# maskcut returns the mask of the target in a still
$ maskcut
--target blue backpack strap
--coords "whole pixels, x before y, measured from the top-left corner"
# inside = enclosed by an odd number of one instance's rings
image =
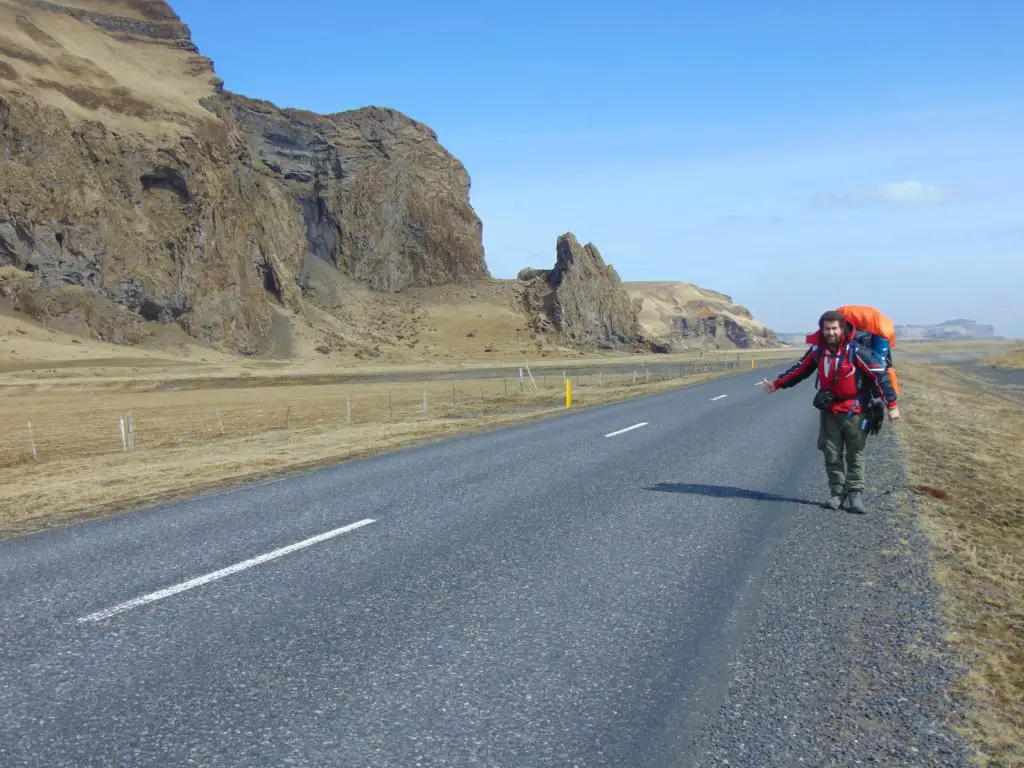
[[[850,363],[854,368],[856,385],[859,392],[863,387],[863,377],[857,365],[857,356],[859,344],[856,334],[848,346],[848,358]]]

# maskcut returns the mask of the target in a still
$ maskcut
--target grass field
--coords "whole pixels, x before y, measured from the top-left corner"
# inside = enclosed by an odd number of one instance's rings
[[[378,453],[442,437],[468,433],[567,411],[562,375],[535,376],[538,387],[521,386],[517,375],[484,379],[332,383],[243,379],[177,379],[170,383],[142,372],[133,376],[120,375],[86,382],[38,379],[0,389],[0,533],[10,535],[270,476]],[[577,409],[693,384],[733,372],[693,373],[666,373],[610,374],[584,366],[572,381],[573,409]]]
[[[985,359],[983,363],[997,368],[1010,369],[1020,369],[1024,368],[1024,347],[1019,347]]]
[[[239,358],[188,345],[117,346],[34,324],[14,311],[0,312],[0,337],[9,352],[0,362],[0,535],[9,535],[274,475],[372,454],[437,438],[494,427],[565,411],[562,371],[575,383],[574,407],[585,407],[706,380],[708,370],[793,358],[795,350],[736,350],[660,355],[609,353],[582,356],[555,349],[541,362],[535,349],[530,360],[538,390],[520,388],[517,368],[526,362],[514,344],[489,357],[465,347],[480,340],[450,333],[433,340],[461,354],[412,361],[335,359],[316,354],[280,359]],[[478,306],[473,319],[487,333],[509,325],[507,313]],[[442,293],[422,305],[443,308],[452,297]],[[610,365],[630,373],[612,375]]]
[[[898,431],[908,456],[911,482],[917,492],[924,528],[936,552],[935,576],[944,594],[944,606],[951,630],[950,640],[971,670],[961,684],[971,706],[968,734],[979,749],[979,764],[1015,768],[1024,767],[1024,505],[1021,494],[1024,487],[1024,408],[1000,395],[997,386],[949,367],[912,362],[899,366],[905,390],[904,428]]]

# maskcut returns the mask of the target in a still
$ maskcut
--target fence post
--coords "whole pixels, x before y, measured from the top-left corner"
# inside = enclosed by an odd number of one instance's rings
[[[135,445],[134,442],[134,435],[133,416],[132,412],[129,412],[127,424],[128,428],[128,450],[134,450]]]
[[[219,422],[220,434],[223,435],[225,434],[225,430],[219,409],[216,409],[216,414]]]
[[[127,451],[127,442],[125,426],[124,418],[123,416],[119,418],[123,449],[123,451]]]
[[[31,421],[27,421],[30,447],[33,459],[37,459],[37,453],[36,449]]]
[[[347,396],[346,399],[345,413],[346,417],[346,423],[351,423],[351,405],[350,400],[351,400],[350,396]]]
[[[526,368],[527,373],[531,381],[531,387],[535,392],[537,388],[536,382],[529,367],[528,362],[524,361],[524,364]]]
[[[287,408],[286,417],[285,429],[288,429],[290,425],[290,420],[291,404],[289,403]]]
[[[453,378],[452,385],[452,399],[453,405],[457,405],[456,394],[456,382]]]
[[[426,414],[428,406],[427,399],[427,391],[424,387],[422,398],[422,413]]]

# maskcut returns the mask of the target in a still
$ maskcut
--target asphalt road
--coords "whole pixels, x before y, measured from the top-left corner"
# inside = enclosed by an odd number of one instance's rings
[[[862,551],[836,544],[881,529],[879,516],[826,511],[817,504],[826,496],[809,387],[769,396],[756,387],[762,369],[745,375],[495,432],[425,446],[241,489],[0,543],[0,764],[5,766],[180,765],[226,766],[601,765],[692,765],[766,750],[752,765],[796,764],[775,749],[771,723],[734,730],[720,727],[728,702],[747,692],[750,718],[798,695],[814,682],[777,663],[827,624],[801,608],[809,586],[788,576],[792,557],[826,581],[865,568]],[[788,609],[786,627],[766,649],[763,617]],[[750,664],[762,665],[772,691],[736,686],[750,675]],[[863,585],[850,582],[841,598],[852,605]]]

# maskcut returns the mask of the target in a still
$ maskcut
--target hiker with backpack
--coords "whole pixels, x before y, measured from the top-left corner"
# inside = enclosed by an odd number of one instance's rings
[[[765,391],[771,393],[794,386],[817,372],[816,393],[813,404],[821,411],[818,448],[823,451],[830,492],[827,508],[838,509],[847,501],[852,512],[865,513],[863,495],[866,469],[865,448],[869,432],[878,433],[887,410],[890,421],[899,420],[898,397],[887,371],[886,363],[858,336],[856,327],[838,311],[827,311],[819,319],[817,332],[808,336],[810,347],[797,363],[772,382],[762,380]]]

